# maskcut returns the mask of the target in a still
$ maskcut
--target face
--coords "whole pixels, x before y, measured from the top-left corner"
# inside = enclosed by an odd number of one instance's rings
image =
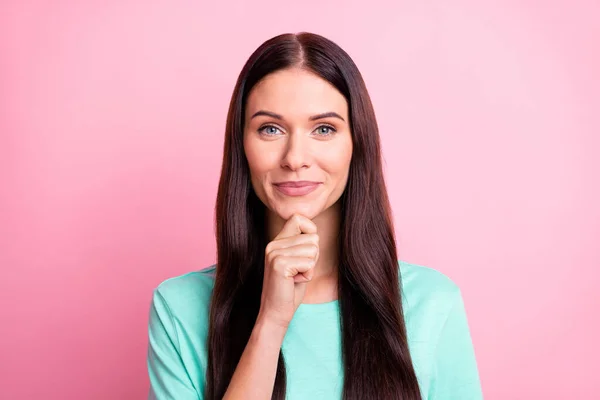
[[[312,219],[338,202],[346,186],[352,153],[352,139],[350,130],[347,100],[331,83],[306,70],[294,68],[275,72],[267,76],[254,86],[247,99],[245,115],[244,138],[244,147],[250,170],[252,186],[258,197],[270,211],[286,221],[297,212]]]

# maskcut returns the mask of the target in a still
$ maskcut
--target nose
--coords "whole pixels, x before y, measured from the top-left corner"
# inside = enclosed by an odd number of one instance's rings
[[[288,136],[284,154],[282,160],[281,167],[295,171],[302,168],[307,168],[311,166],[308,142],[310,139],[299,132],[294,132]]]

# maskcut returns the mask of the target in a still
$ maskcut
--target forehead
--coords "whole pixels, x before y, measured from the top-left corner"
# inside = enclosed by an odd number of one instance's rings
[[[296,116],[301,117],[308,116],[330,111],[334,111],[341,115],[347,120],[348,107],[346,99],[334,86],[314,73],[298,68],[277,71],[266,76],[254,86],[248,97],[246,107],[246,114],[252,114],[259,110],[266,110],[281,114],[285,117],[291,117]]]

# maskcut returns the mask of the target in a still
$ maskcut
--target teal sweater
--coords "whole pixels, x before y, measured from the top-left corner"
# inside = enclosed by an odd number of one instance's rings
[[[433,269],[400,261],[403,304],[410,351],[423,399],[450,400],[477,400],[482,398],[479,376],[464,305],[460,290],[448,277]],[[215,266],[165,280],[155,289],[150,310],[148,356],[147,360],[150,382],[149,399],[204,400],[209,304],[213,287]],[[341,399],[344,378],[341,357],[341,342],[338,301],[319,304],[300,304],[286,333],[282,347],[286,364],[287,400]]]

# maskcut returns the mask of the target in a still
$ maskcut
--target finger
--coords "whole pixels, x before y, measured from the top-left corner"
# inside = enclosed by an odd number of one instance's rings
[[[318,246],[313,243],[305,243],[283,248],[280,248],[272,251],[268,256],[272,259],[278,256],[291,257],[300,257],[311,258],[316,259],[319,250]]]
[[[304,257],[276,256],[273,262],[273,268],[286,278],[292,278],[299,274],[304,274],[313,268],[315,264],[314,258]]]
[[[285,238],[279,239],[274,240],[267,245],[266,252],[267,254],[275,250],[280,249],[286,248],[302,244],[313,244],[318,247],[319,245],[319,238],[318,234],[314,233],[306,233],[297,235]]]
[[[304,233],[316,233],[317,229],[316,225],[311,220],[306,217],[299,214],[294,214],[284,225],[281,231],[274,239],[280,239],[298,235]]]
[[[294,276],[294,281],[297,282],[308,282],[312,280],[313,278],[315,269],[314,266],[316,266],[316,259],[313,267],[308,270],[304,272],[302,272]]]
[[[304,273],[300,273],[296,275],[293,277],[295,285],[296,284],[304,284],[310,282],[310,280],[313,278],[306,275],[311,271]]]

